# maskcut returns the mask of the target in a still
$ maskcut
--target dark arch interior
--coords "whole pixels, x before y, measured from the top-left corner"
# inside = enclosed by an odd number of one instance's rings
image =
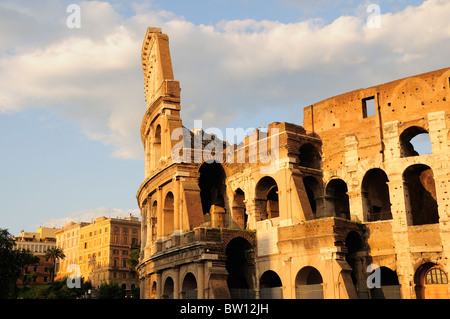
[[[199,183],[203,214],[208,214],[212,205],[219,206],[225,208],[226,190],[225,180],[226,176],[222,165],[216,162],[208,163],[205,162],[199,169],[200,174]]]

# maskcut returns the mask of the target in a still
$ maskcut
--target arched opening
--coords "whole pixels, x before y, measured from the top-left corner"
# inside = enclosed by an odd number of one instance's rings
[[[299,166],[316,169],[321,169],[322,167],[322,160],[321,156],[319,152],[315,146],[309,143],[306,143],[301,146],[299,150],[300,151],[299,160]]]
[[[354,286],[355,286],[358,298],[363,299],[369,299],[369,294],[365,279],[366,271],[365,273],[364,254],[364,245],[363,240],[359,234],[355,231],[350,231],[347,235],[345,241],[345,246],[347,249],[347,253],[345,258],[352,270],[350,274]]]
[[[183,280],[181,296],[182,299],[197,299],[197,282],[195,276],[191,273],[187,273]]]
[[[256,215],[258,220],[262,220],[279,217],[279,206],[278,189],[277,184],[272,177],[266,176],[259,181],[256,186],[256,196],[255,200],[256,208]]]
[[[173,233],[174,229],[174,197],[172,192],[168,192],[165,199],[164,203],[163,220],[163,236],[168,237]]]
[[[391,206],[388,183],[389,181],[384,171],[378,168],[376,169],[372,169],[367,172],[363,178],[361,191],[362,191],[363,208],[364,216],[368,222],[392,219]]]
[[[429,134],[427,130],[421,127],[416,126],[412,126],[403,131],[400,136],[400,153],[401,157],[407,157],[428,154],[432,154],[431,147],[431,143]]]
[[[334,216],[350,220],[350,209],[349,200],[347,184],[343,180],[339,179],[332,179],[328,184],[326,188],[326,194],[327,208],[328,216]]]
[[[323,282],[322,277],[320,273],[317,269],[313,267],[308,266],[303,268],[298,272],[295,280],[296,290],[296,299],[324,299],[323,288],[322,284]]]
[[[311,176],[303,177],[303,181],[308,198],[311,208],[312,211],[316,218],[317,217],[323,217],[321,216],[317,216],[323,214],[323,201],[322,188],[317,179]]]
[[[151,228],[151,238],[152,242],[155,242],[157,238],[157,203],[156,199],[153,203],[151,210],[150,222]]]
[[[416,295],[417,299],[449,299],[448,288],[448,279],[447,275],[444,271],[439,265],[432,263],[425,263],[419,267],[416,271],[414,278]]]
[[[246,208],[244,200],[245,200],[245,195],[243,191],[239,188],[234,192],[233,206],[232,209],[232,216],[234,223],[237,227],[241,229],[245,229],[247,228],[247,224],[248,216],[246,212]]]
[[[172,278],[171,277],[167,277],[164,284],[162,299],[174,299],[174,283]]]
[[[216,206],[225,209],[226,193],[226,185],[225,183],[226,175],[222,165],[216,162],[209,163],[205,162],[201,166],[199,170],[200,175],[199,180],[200,193],[203,213],[205,215],[210,213],[211,207]]]
[[[283,295],[282,284],[280,277],[272,270],[267,270],[269,271],[264,272],[261,277],[259,282],[260,292],[260,299],[283,299]]]
[[[161,148],[162,150],[161,143],[161,126],[159,125],[157,125],[154,135],[152,146],[152,161],[155,169],[161,157]]]
[[[254,260],[251,259],[252,248],[251,244],[245,239],[241,237],[236,237],[229,242],[226,249],[226,269],[228,273],[227,284],[232,299],[254,299],[255,295],[254,293],[253,280],[255,272],[254,264]]]
[[[405,202],[413,225],[419,225],[439,223],[439,217],[436,193],[436,189],[434,177],[432,169],[429,166],[421,164],[415,164],[406,169],[403,174],[404,186]]]
[[[396,271],[392,271],[392,270],[386,267],[382,266],[377,268],[378,269],[373,270],[370,276],[380,276],[380,278],[376,278],[381,287],[377,289],[377,287],[370,289],[370,295],[372,299],[401,299],[401,288]]]

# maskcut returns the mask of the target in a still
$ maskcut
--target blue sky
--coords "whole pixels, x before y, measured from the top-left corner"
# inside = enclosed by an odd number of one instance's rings
[[[85,1],[81,2],[57,0],[29,1],[0,1],[0,179],[0,228],[7,228],[15,235],[22,230],[33,231],[40,225],[58,226],[68,221],[90,220],[100,215],[121,216],[138,213],[135,195],[144,177],[143,149],[139,134],[140,123],[145,110],[143,79],[140,63],[140,51],[147,26],[160,27],[169,36],[175,77],[182,86],[182,115],[185,126],[192,128],[194,119],[202,119],[204,127],[259,127],[277,120],[302,124],[302,107],[334,95],[449,66],[448,59],[450,49],[449,2],[444,0],[413,1],[301,0],[131,1]],[[81,29],[71,29],[66,26],[67,6],[73,2],[81,6]],[[375,29],[367,27],[368,6],[373,3],[380,5],[381,27]]]

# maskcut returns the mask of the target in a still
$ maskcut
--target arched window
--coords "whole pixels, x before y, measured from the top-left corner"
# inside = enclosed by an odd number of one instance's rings
[[[299,160],[299,166],[316,169],[321,169],[322,167],[322,160],[321,156],[319,152],[315,146],[309,143],[306,143],[301,146],[299,150],[300,151]]]
[[[233,206],[232,209],[232,218],[236,226],[241,229],[246,229],[247,227],[247,220],[248,216],[246,212],[246,207],[244,202],[245,198],[245,195],[243,191],[239,188],[234,192]]]
[[[164,284],[163,294],[162,299],[174,299],[174,282],[172,278],[171,277],[167,277]]]
[[[226,176],[225,172],[221,164],[216,162],[209,163],[205,162],[201,166],[199,170],[200,176],[199,181],[200,193],[202,205],[203,214],[209,214],[211,206],[215,205],[221,207],[225,209],[226,193],[226,183],[225,185]]]
[[[381,287],[375,287],[370,290],[370,294],[372,299],[401,299],[401,289],[396,271],[392,271],[392,270],[386,267],[382,266],[383,267],[379,267],[372,271],[371,276],[381,276],[378,278],[376,278]]]
[[[400,138],[400,145],[401,149],[400,153],[401,157],[405,157],[416,156],[426,154],[431,154],[431,144],[430,137],[428,131],[421,127],[417,126],[413,126],[406,129],[401,133]]]
[[[425,280],[425,284],[429,285],[434,284],[448,284],[448,282],[447,275],[439,268],[434,267],[429,270],[426,274]]]
[[[261,275],[260,282],[260,299],[283,299],[283,295],[282,284],[281,280],[277,273],[271,270],[268,270]]]
[[[389,192],[389,188],[387,184],[388,180],[387,176],[383,170],[379,169],[370,169],[365,175],[362,182],[362,189],[363,209],[365,218],[369,221],[375,221],[392,219],[390,197]]]
[[[183,298],[181,299],[197,299],[197,282],[195,276],[191,273],[187,273],[183,280],[181,297]]]
[[[416,164],[408,167],[403,174],[405,200],[413,225],[435,224],[439,222],[439,216],[437,202],[435,181],[432,169],[429,166],[421,164]]]
[[[172,234],[174,230],[174,197],[172,193],[173,192],[168,192],[165,199],[164,203],[163,220],[163,236],[169,237]]]
[[[296,299],[324,299],[322,282],[323,283],[322,277],[320,273],[317,269],[313,267],[308,266],[301,269],[298,273],[295,280],[296,290]]]
[[[161,126],[159,125],[158,124],[155,130],[154,137],[152,143],[152,148],[151,153],[153,165],[155,169],[161,157],[161,148],[162,150],[161,141],[162,141],[161,136]]]
[[[226,248],[226,269],[228,273],[227,284],[232,299],[254,299],[253,279],[255,270],[254,267],[253,262],[249,257],[249,253],[252,248],[251,244],[245,239],[241,237],[236,237],[229,242]]]
[[[339,179],[332,179],[328,184],[326,188],[326,195],[328,216],[334,216],[346,219],[350,219],[350,212],[349,197],[347,194],[348,190],[347,185],[343,180]]]
[[[278,189],[277,184],[272,177],[266,176],[259,181],[256,186],[256,196],[255,200],[257,211],[257,216],[258,220],[262,220],[279,217],[279,206]]]
[[[414,277],[415,289],[417,299],[449,299],[448,288],[448,279],[447,275],[439,265],[432,263],[428,262],[423,264],[419,266],[415,273]]]

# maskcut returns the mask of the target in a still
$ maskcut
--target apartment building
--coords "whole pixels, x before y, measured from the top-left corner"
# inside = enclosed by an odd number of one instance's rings
[[[92,284],[94,288],[98,288],[102,282],[110,282],[114,279],[124,290],[129,290],[139,285],[138,277],[135,272],[131,270],[127,263],[130,253],[133,249],[139,249],[140,241],[140,222],[137,217],[130,216],[123,219],[100,217],[91,223],[84,223],[68,225],[64,230],[58,234],[57,241],[58,247],[62,248],[66,256],[65,260],[61,261],[58,273],[59,278],[65,277],[73,273],[77,268],[84,280],[89,280]]]

